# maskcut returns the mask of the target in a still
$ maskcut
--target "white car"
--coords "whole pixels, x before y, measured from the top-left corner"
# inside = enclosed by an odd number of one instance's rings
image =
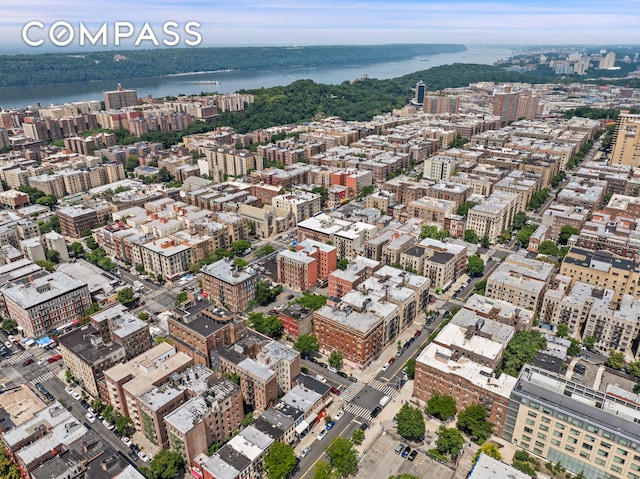
[[[334,421],[338,421],[343,417],[344,413],[344,411],[342,410],[340,410],[333,419]]]
[[[122,436],[122,441],[125,445],[130,446],[131,446],[132,442],[129,437],[124,436],[123,438]]]
[[[7,349],[11,349],[13,347],[13,343],[10,341],[8,341],[4,343]]]
[[[49,359],[49,357],[43,357],[37,361],[37,365],[41,365],[47,363],[47,362]]]
[[[327,379],[320,375],[316,375],[316,380],[317,380],[323,383],[326,383]]]
[[[71,395],[73,393],[73,389],[69,386],[66,386],[65,389],[66,392]]]
[[[71,393],[72,397],[77,400],[80,401],[82,399],[81,395],[74,391],[74,392]]]
[[[9,334],[8,339],[9,341],[13,342],[15,340],[14,336],[10,335]]]
[[[382,368],[382,371],[386,371],[388,368],[389,367],[389,363],[385,363]]]
[[[94,415],[90,412],[88,412],[85,416],[91,423],[95,422],[96,419]]]
[[[114,425],[110,423],[105,419],[104,421],[103,419],[103,424],[108,430],[112,430],[116,427]]]
[[[149,458],[144,452],[140,451],[139,453],[138,451],[138,456],[144,463],[149,462]]]
[[[321,431],[317,437],[317,440],[322,440],[326,435],[328,431],[328,430],[325,429]]]
[[[303,458],[310,452],[310,447],[307,447],[303,449],[300,454],[300,457]]]

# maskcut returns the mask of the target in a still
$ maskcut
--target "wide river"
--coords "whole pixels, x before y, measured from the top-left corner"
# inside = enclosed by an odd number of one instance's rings
[[[436,66],[457,63],[491,64],[499,59],[510,57],[511,49],[501,46],[489,46],[467,45],[467,51],[418,57],[404,61],[334,67],[305,68],[285,70],[272,70],[240,71],[122,80],[123,87],[137,90],[139,97],[151,96],[160,97],[182,94],[190,95],[205,92],[233,93],[241,89],[251,89],[289,84],[300,79],[310,79],[317,83],[336,84],[361,77],[366,73],[369,78],[388,79]],[[117,81],[92,81],[88,82],[0,88],[0,108],[13,108],[39,104],[43,106],[83,100],[102,100],[102,92],[116,89]],[[219,81],[218,85],[193,82]],[[424,79],[428,88],[428,78]]]

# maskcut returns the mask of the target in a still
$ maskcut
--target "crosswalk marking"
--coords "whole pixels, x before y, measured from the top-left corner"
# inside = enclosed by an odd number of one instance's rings
[[[361,406],[359,406],[353,403],[349,403],[349,404],[345,406],[344,410],[357,416],[363,419],[371,419],[371,411]]]
[[[341,393],[341,398],[345,401],[350,401],[364,388],[365,384],[360,382],[356,382],[358,383],[353,383],[346,389]]]
[[[21,352],[13,355],[8,358],[7,359],[8,364],[13,365],[23,361],[32,357],[31,353],[27,351],[23,351]]]
[[[32,384],[41,383],[54,378],[55,376],[53,372],[49,371],[30,381]]]
[[[368,384],[370,387],[379,391],[392,398],[397,393],[397,389],[391,386],[389,386],[376,379],[372,379]]]

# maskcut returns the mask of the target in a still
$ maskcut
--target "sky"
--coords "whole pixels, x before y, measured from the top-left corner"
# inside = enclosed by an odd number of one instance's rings
[[[145,21],[149,23],[158,42],[174,39],[162,33],[163,22],[176,21],[179,25],[180,40],[178,46],[185,46],[185,40],[197,41],[197,37],[185,34],[184,25],[190,21],[200,22],[200,27],[193,27],[201,36],[200,46],[252,45],[288,45],[424,43],[495,44],[501,45],[586,44],[624,45],[639,44],[640,0],[612,0],[607,2],[587,0],[456,1],[328,0],[272,0],[260,1],[238,0],[61,0],[2,0],[0,20],[0,49],[34,53],[49,51],[79,51],[78,34],[80,21],[93,33],[107,21],[109,49],[115,49],[114,22],[132,22],[136,28],[131,38],[135,38],[141,33]],[[67,21],[74,29],[74,40],[66,47],[55,47],[48,36],[50,26],[57,21]],[[30,21],[42,22],[44,29],[38,26],[30,28],[27,36],[31,43],[43,39],[41,46],[28,46],[22,38],[23,27]],[[150,39],[139,42],[141,48],[154,48]],[[120,45],[130,47],[132,39],[122,41]]]

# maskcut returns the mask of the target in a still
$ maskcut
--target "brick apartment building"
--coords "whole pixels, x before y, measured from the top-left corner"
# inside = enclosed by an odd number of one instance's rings
[[[240,271],[227,259],[223,259],[219,261],[203,267],[201,270],[202,274],[202,288],[208,299],[220,305],[224,305],[230,310],[234,312],[240,312],[246,309],[250,301],[254,299],[257,291],[257,274],[250,268]]]

